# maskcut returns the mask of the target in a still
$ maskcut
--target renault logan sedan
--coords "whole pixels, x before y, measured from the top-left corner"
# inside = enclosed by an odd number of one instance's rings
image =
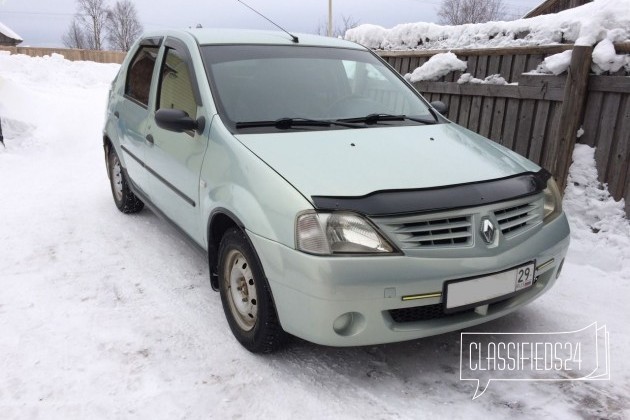
[[[462,329],[503,316],[537,298],[556,282],[569,244],[569,229],[556,184],[546,170],[505,148],[447,120],[438,110],[443,104],[431,104],[374,53],[356,43],[301,34],[297,40],[282,32],[193,29],[150,33],[140,39],[127,56],[111,88],[103,139],[108,172],[115,204],[124,213],[138,212],[146,205],[175,226],[208,255],[212,288],[219,290],[227,321],[237,340],[251,352],[269,352],[281,346],[290,334],[323,345],[352,346],[402,341]]]

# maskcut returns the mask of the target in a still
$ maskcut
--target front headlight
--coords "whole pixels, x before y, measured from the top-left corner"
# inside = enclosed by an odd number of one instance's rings
[[[544,191],[544,222],[547,223],[556,218],[562,211],[562,197],[559,189],[554,179],[550,177],[547,183],[547,187]]]
[[[368,220],[357,214],[346,212],[320,213],[309,212],[298,216],[296,223],[296,245],[297,249],[308,253],[322,255],[345,254],[380,254],[396,252],[394,246],[389,243]]]

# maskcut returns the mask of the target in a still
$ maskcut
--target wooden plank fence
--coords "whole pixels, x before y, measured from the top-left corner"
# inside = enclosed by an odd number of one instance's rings
[[[591,47],[575,47],[571,45],[546,46],[477,50],[452,50],[458,57],[468,63],[467,71],[480,80],[492,74],[500,74],[509,82],[516,82],[518,85],[462,84],[455,83],[463,72],[453,72],[437,81],[426,81],[415,83],[416,88],[430,101],[440,100],[449,105],[448,118],[525,156],[551,171],[558,180],[561,186],[565,186],[575,141],[596,147],[596,159],[600,182],[607,183],[610,192],[616,200],[625,199],[627,213],[630,217],[630,79],[623,69],[614,75],[589,75]],[[380,55],[402,74],[410,73],[434,55],[445,51],[377,51]],[[572,63],[567,74],[556,76],[522,74],[536,68],[545,57],[568,49],[574,50]],[[630,43],[615,45],[618,53],[630,53]],[[577,140],[576,135],[580,126],[585,133]]]

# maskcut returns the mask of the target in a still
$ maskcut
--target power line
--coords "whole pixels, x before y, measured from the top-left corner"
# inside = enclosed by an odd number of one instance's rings
[[[42,12],[22,11],[1,11],[0,14],[16,14],[33,15],[54,16],[69,16],[80,15],[82,14],[75,13],[71,13],[49,12]],[[84,13],[83,16],[87,16]]]

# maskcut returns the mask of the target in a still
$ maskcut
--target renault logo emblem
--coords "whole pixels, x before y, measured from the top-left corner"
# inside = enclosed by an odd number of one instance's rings
[[[491,244],[494,240],[496,228],[495,227],[491,220],[487,218],[483,218],[481,222],[481,233],[484,240],[487,244]]]

